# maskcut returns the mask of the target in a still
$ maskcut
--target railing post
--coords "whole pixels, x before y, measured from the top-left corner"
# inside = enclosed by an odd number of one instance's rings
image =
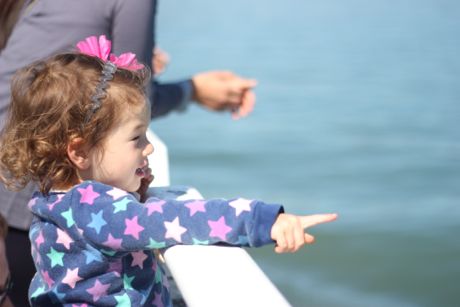
[[[168,149],[166,145],[154,134],[152,130],[148,129],[147,134],[148,139],[152,144],[154,148],[154,152],[148,157],[149,165],[152,170],[154,176],[155,176],[153,181],[150,186],[160,187],[163,186],[169,186],[170,184],[169,166]]]

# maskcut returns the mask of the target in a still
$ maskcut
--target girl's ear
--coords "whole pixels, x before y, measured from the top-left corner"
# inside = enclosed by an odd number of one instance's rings
[[[76,167],[80,170],[86,170],[90,165],[90,161],[88,153],[87,146],[85,146],[85,142],[83,138],[78,137],[72,139],[67,146],[67,154],[69,158]]]

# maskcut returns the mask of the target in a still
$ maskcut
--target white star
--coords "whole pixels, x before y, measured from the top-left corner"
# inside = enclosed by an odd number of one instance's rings
[[[243,198],[239,198],[229,203],[229,205],[236,209],[235,210],[236,216],[238,216],[244,211],[251,211],[250,205],[252,202],[252,200],[248,200]]]
[[[166,235],[165,233],[165,238],[171,238],[177,241],[178,242],[182,242],[181,237],[181,235],[187,231],[187,229],[181,226],[179,222],[179,217],[177,217],[171,222],[169,222],[165,221],[164,224],[167,230]]]
[[[125,196],[129,194],[127,192],[117,188],[114,188],[106,193],[114,198],[112,199],[115,200]]]

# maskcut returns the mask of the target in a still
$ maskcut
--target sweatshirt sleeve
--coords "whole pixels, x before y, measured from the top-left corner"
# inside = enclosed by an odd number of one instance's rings
[[[173,110],[180,111],[184,109],[184,105],[191,100],[191,93],[188,93],[182,85],[188,82],[191,82],[190,79],[186,79],[174,82],[162,83],[155,81],[151,81],[149,91],[149,97],[151,97],[151,115],[152,119],[166,115]]]
[[[116,251],[130,251],[157,248],[163,248],[178,244],[201,244],[205,245],[222,243],[234,245],[255,247],[275,242],[270,238],[270,230],[277,216],[284,209],[279,205],[272,205],[259,201],[240,198],[228,200],[221,199],[205,200],[191,200],[183,201],[149,198],[144,204],[137,201],[135,197],[121,190],[97,183],[88,183],[81,186],[73,192],[71,206],[74,222],[80,234],[87,240],[100,248],[110,249]]]

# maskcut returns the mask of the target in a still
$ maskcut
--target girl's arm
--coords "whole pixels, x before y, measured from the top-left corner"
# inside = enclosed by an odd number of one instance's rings
[[[189,200],[185,201],[163,200],[156,198],[149,198],[144,205],[130,194],[99,183],[91,183],[87,182],[76,189],[72,198],[72,208],[76,226],[84,237],[97,246],[118,251],[130,251],[155,248],[162,248],[178,244],[209,244],[224,243],[234,245],[257,246],[273,243],[271,229],[279,213],[283,211],[281,205],[271,205],[255,200],[248,200],[240,198],[228,200],[221,199],[207,200]],[[91,200],[91,205],[85,202]]]

